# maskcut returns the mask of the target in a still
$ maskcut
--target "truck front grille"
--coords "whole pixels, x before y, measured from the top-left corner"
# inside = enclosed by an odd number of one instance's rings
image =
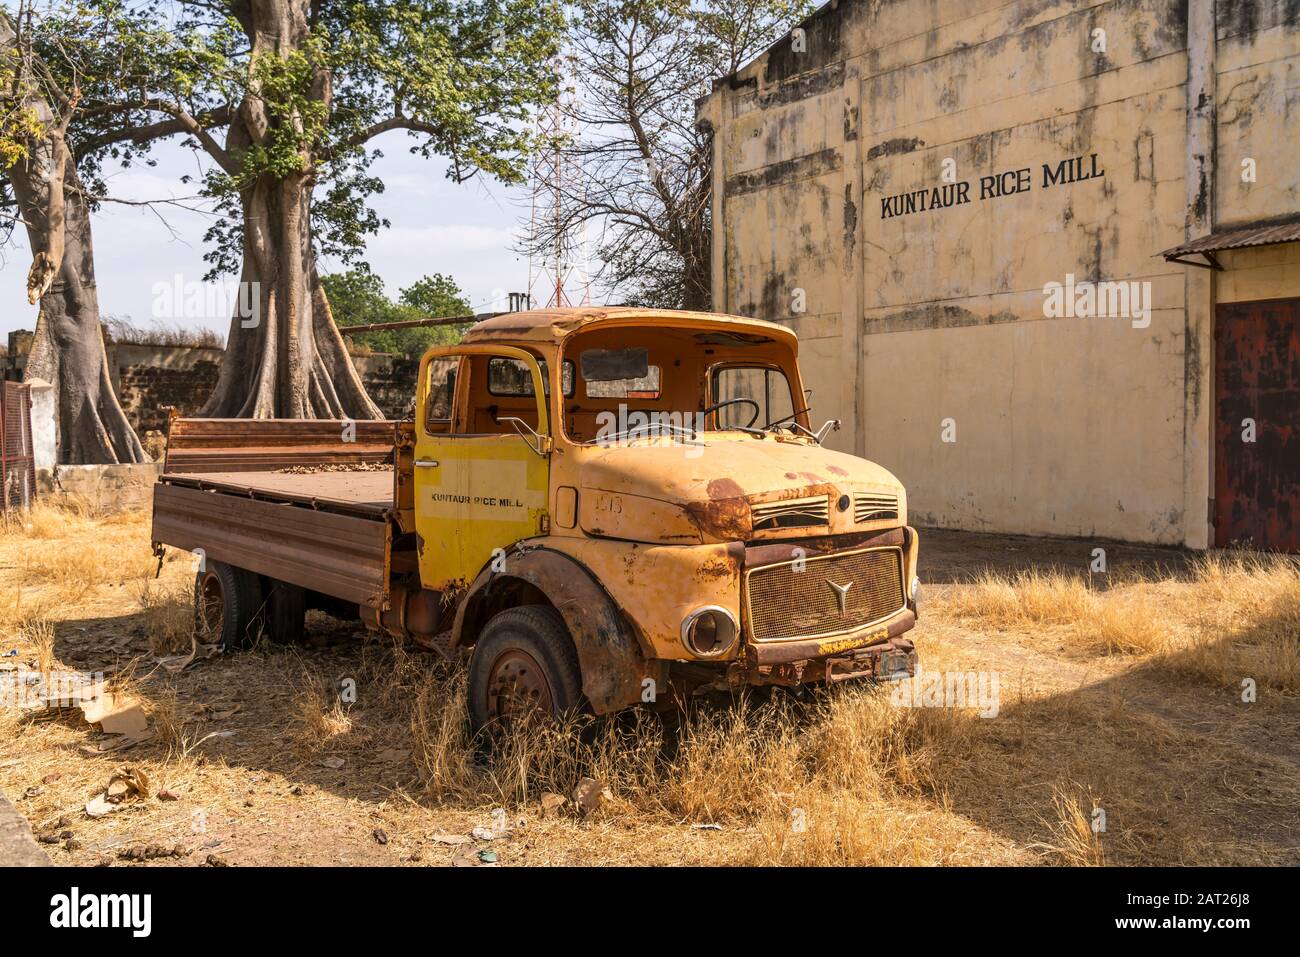
[[[857,552],[804,559],[801,572],[797,561],[751,569],[746,575],[748,627],[752,640],[763,641],[816,637],[851,632],[894,615],[905,606],[902,550],[894,546]]]
[[[898,496],[890,494],[859,493],[854,496],[854,519],[856,523],[898,518]]]
[[[751,510],[753,531],[761,531],[785,528],[823,526],[828,524],[829,508],[827,495],[805,497],[752,505]]]

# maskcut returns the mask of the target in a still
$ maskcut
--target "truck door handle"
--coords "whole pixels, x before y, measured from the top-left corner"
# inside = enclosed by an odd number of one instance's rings
[[[435,468],[439,466],[439,462],[431,459],[422,459],[418,460],[415,460],[414,465],[421,468]]]

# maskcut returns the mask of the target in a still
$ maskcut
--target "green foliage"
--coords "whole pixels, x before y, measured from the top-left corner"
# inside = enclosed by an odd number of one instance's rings
[[[448,176],[460,182],[482,173],[508,183],[522,181],[532,144],[529,130],[535,109],[554,100],[556,83],[549,62],[556,53],[565,22],[557,0],[314,0],[302,34],[276,37],[257,34],[247,0],[178,4],[162,0],[76,0],[106,23],[113,18],[125,32],[114,64],[105,51],[86,51],[99,75],[121,77],[121,82],[93,83],[93,107],[78,128],[86,163],[96,177],[106,162],[137,162],[153,140],[148,128],[186,112],[212,137],[189,135],[185,142],[218,158],[218,167],[200,179],[200,188],[229,219],[215,223],[205,236],[212,273],[238,272],[243,246],[242,206],[254,186],[300,178],[313,196],[310,209],[318,253],[357,266],[367,238],[386,224],[367,204],[383,185],[368,169],[379,155],[368,143],[391,128],[407,130],[415,153],[449,159]],[[254,6],[303,5],[302,0],[253,0]],[[237,129],[222,131],[235,107]]]
[[[404,321],[432,317],[449,317],[470,314],[471,308],[464,294],[451,277],[441,274],[427,276],[401,291],[397,302],[388,298],[381,278],[366,269],[360,268],[321,277],[336,323],[347,336],[347,326]],[[420,355],[433,344],[452,344],[459,341],[467,325],[378,331],[348,336],[357,345],[375,352],[391,353],[414,357]]]

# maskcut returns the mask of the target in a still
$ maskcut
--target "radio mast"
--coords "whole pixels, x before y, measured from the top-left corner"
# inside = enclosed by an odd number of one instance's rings
[[[535,132],[544,146],[532,163],[532,175],[528,294],[532,308],[591,305],[586,228],[584,224],[566,228],[563,215],[566,201],[571,204],[585,196],[585,181],[581,161],[572,150],[581,140],[582,131],[577,116],[578,93],[575,73],[569,58],[559,56],[552,65],[561,89],[557,101],[539,113]],[[542,236],[548,237],[544,247],[539,240]]]

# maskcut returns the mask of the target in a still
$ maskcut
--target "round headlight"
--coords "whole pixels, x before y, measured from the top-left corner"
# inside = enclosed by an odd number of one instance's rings
[[[921,584],[918,577],[914,577],[911,584],[911,599],[912,609],[915,615],[919,618],[919,606],[921,595]]]
[[[692,654],[701,658],[715,658],[725,654],[734,644],[739,630],[732,616],[727,610],[718,606],[705,606],[690,613],[682,622],[681,631],[683,643]]]

